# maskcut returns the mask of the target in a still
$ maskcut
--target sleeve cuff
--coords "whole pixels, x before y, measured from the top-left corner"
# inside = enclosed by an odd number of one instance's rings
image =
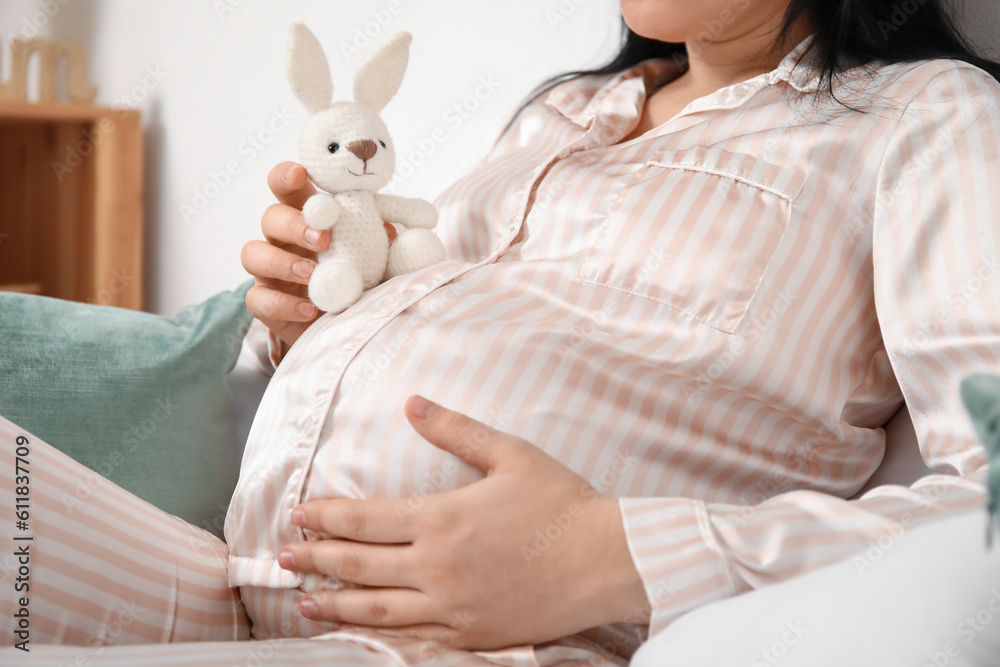
[[[277,368],[280,362],[288,351],[286,344],[281,340],[269,329],[267,329],[267,343],[268,361],[270,362],[272,375]]]
[[[267,378],[272,377],[277,367],[286,350],[282,349],[283,345],[264,324],[255,318],[251,322],[243,341],[240,357],[245,360],[245,364],[250,365]]]
[[[646,591],[648,610],[637,610],[634,617],[625,621],[635,624],[649,612],[649,638],[661,631],[680,616],[708,603],[730,597],[737,592],[725,556],[712,530],[706,506],[703,502],[682,498],[620,498],[619,502],[628,548]]]

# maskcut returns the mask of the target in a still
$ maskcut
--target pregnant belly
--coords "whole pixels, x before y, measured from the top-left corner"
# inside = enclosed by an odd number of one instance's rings
[[[311,468],[304,487],[303,500],[326,498],[396,498],[398,515],[404,516],[420,507],[427,496],[456,488],[481,478],[481,472],[424,440],[411,426],[405,416],[404,405],[409,396],[417,393],[462,411],[498,429],[504,426],[499,409],[478,400],[469,402],[455,401],[459,393],[472,394],[460,390],[467,376],[463,372],[440,373],[440,366],[460,367],[468,363],[461,345],[445,350],[427,340],[433,335],[426,323],[419,327],[394,324],[365,346],[347,368],[325,417]],[[469,432],[468,437],[482,439],[483,433]]]
[[[270,384],[249,437],[240,482],[225,532],[236,561],[248,559],[236,569],[232,583],[287,587],[301,586],[303,578],[280,570],[272,560],[282,545],[304,538],[289,520],[292,509],[301,502],[334,498],[393,498],[393,514],[403,520],[422,511],[431,496],[475,483],[484,473],[421,438],[407,420],[403,405],[416,393],[500,431],[529,440],[609,495],[640,491],[641,480],[633,476],[642,467],[632,448],[639,446],[648,460],[656,456],[641,440],[647,434],[663,435],[664,416],[658,406],[642,400],[647,391],[659,396],[672,395],[655,378],[672,368],[628,349],[639,344],[598,330],[588,312],[566,304],[537,286],[544,281],[512,280],[509,275],[517,266],[497,266],[478,286],[445,286],[398,313],[407,301],[380,307],[378,291],[404,293],[406,282],[381,285],[340,316],[320,318],[295,345]],[[619,368],[634,357],[643,363],[643,381],[637,384]],[[483,297],[500,282],[523,287],[523,293],[510,288],[503,302]],[[481,426],[459,436],[472,445],[483,445],[487,433]]]

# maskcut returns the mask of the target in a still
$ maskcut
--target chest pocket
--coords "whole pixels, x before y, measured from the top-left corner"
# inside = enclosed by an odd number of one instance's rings
[[[790,222],[792,204],[806,178],[802,171],[716,148],[697,147],[689,150],[658,152],[632,175],[612,204],[593,246],[585,253],[577,274],[578,279],[663,303],[721,331],[732,333],[741,321]]]

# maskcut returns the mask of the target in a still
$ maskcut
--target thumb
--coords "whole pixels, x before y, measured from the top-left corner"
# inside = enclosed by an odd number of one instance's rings
[[[407,400],[405,408],[407,417],[415,430],[425,439],[438,448],[453,454],[489,474],[503,461],[515,454],[519,440],[465,415],[444,408],[418,395],[413,395]]]

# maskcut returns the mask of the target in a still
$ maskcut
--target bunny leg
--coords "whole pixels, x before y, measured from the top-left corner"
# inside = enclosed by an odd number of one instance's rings
[[[362,285],[362,278],[358,270],[353,263],[346,259],[339,257],[334,257],[324,261],[320,261],[313,271],[309,284],[308,291],[310,300],[321,310],[333,313],[341,312],[358,300],[363,290]]]
[[[389,249],[389,257],[385,277],[386,279],[425,268],[443,260],[445,255],[442,243],[434,233],[426,229],[407,229],[400,234],[391,245]]]

